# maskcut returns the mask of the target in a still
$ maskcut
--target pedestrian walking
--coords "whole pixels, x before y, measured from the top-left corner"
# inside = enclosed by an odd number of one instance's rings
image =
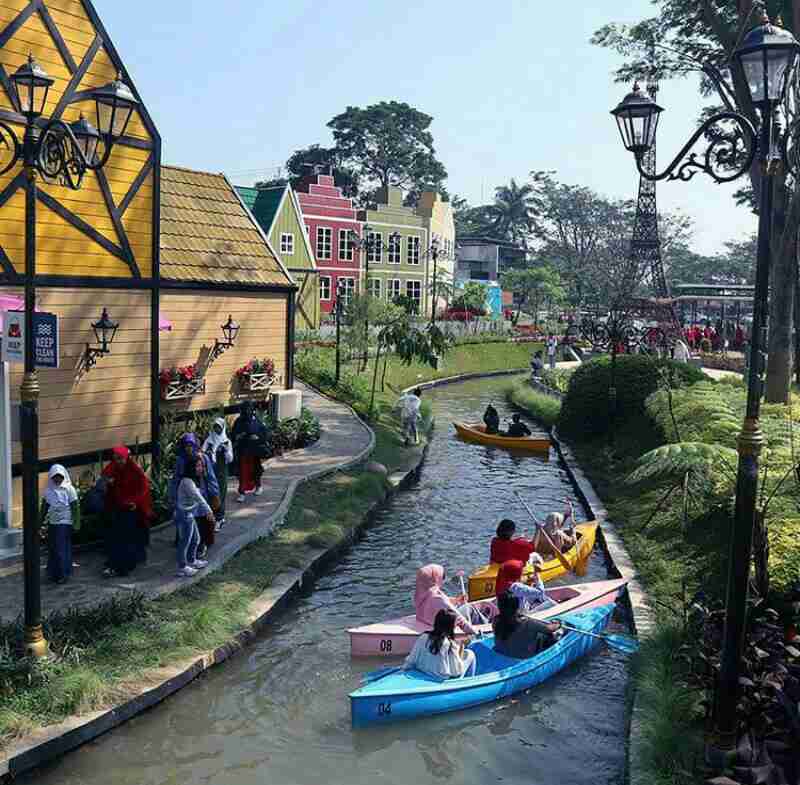
[[[227,489],[228,481],[228,466],[233,460],[233,446],[226,432],[226,420],[221,416],[214,421],[211,431],[203,444],[203,452],[212,460],[219,491],[219,507],[216,513],[216,531],[220,531],[225,522]]]
[[[244,502],[246,494],[252,493],[258,497],[263,492],[262,479],[264,471],[261,461],[268,456],[268,435],[266,427],[256,415],[251,402],[247,401],[242,405],[241,413],[234,424],[231,435],[239,478],[239,485],[237,502]]]
[[[419,443],[418,429],[418,425],[421,414],[421,399],[422,391],[420,387],[402,395],[396,404],[400,411],[402,431],[404,438],[404,446],[408,447],[411,442],[415,445]]]
[[[178,485],[176,502],[175,521],[178,535],[177,556],[177,577],[192,577],[209,563],[198,556],[200,537],[196,518],[201,517],[213,520],[213,512],[199,489],[197,470],[199,462],[187,462],[184,473]]]
[[[546,344],[550,370],[556,370],[556,365],[557,339],[551,332],[548,336]]]
[[[80,530],[80,509],[77,492],[72,484],[67,470],[61,464],[53,464],[48,473],[48,483],[42,499],[40,520],[48,523],[48,557],[47,570],[49,578],[56,583],[63,584],[72,575],[72,530]]]

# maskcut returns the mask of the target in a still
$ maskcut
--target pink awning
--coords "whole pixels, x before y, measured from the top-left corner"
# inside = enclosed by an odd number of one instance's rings
[[[159,331],[171,331],[173,326],[171,322],[165,317],[159,313]]]
[[[24,299],[12,295],[4,294],[0,294],[0,311],[24,311]]]

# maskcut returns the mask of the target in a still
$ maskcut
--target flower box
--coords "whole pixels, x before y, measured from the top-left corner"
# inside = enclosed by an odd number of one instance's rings
[[[204,377],[198,377],[189,380],[181,379],[170,381],[166,383],[162,382],[161,389],[161,396],[163,401],[171,401],[189,398],[195,395],[204,394],[206,390],[206,381]]]
[[[278,379],[274,374],[265,373],[245,373],[238,376],[240,386],[243,391],[251,392],[268,391]]]

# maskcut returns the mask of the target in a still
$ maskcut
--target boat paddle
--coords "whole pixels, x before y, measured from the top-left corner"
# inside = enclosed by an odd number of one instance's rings
[[[640,644],[638,640],[630,636],[610,634],[599,634],[580,629],[566,624],[559,619],[554,619],[551,621],[559,621],[562,627],[567,630],[605,641],[610,647],[624,654],[632,654],[639,650]]]
[[[388,667],[369,672],[362,676],[362,685],[372,683],[385,677],[402,671],[403,670],[402,666],[397,666],[393,667]]]
[[[519,492],[517,490],[515,494],[528,512],[538,529],[544,536],[549,545],[566,571],[573,572],[573,568],[567,559],[555,545],[543,525],[538,520],[530,507]]]

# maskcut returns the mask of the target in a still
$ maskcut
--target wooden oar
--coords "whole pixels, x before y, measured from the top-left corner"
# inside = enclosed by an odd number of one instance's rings
[[[553,621],[559,621],[564,629],[599,639],[605,641],[608,645],[622,653],[629,654],[635,653],[639,649],[640,645],[639,641],[629,636],[616,635],[612,634],[599,634],[580,629],[564,623],[554,617]]]
[[[543,525],[538,520],[530,507],[519,492],[515,492],[520,501],[526,509],[539,530],[544,536],[546,540],[567,572],[572,572],[573,569],[569,562],[553,542]]]

